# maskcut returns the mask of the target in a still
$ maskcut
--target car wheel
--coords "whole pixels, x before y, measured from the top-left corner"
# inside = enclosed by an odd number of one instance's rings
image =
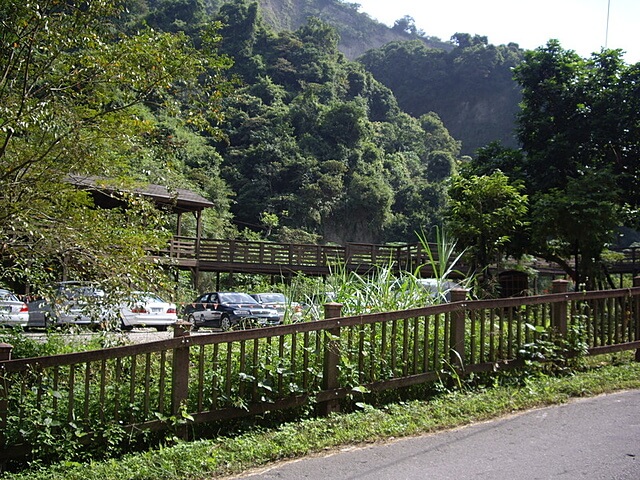
[[[196,331],[200,328],[199,327],[196,323],[196,319],[194,315],[189,315],[189,317],[187,319],[188,322],[191,323],[192,327],[192,331]]]
[[[163,326],[156,326],[156,330],[159,332],[166,332],[167,330],[167,326],[165,325],[161,325]]]
[[[131,331],[133,328],[133,326],[124,324],[125,323],[121,321],[120,329],[123,331]]]
[[[223,331],[227,331],[231,328],[231,324],[229,316],[225,314],[221,317],[220,322],[220,327]]]

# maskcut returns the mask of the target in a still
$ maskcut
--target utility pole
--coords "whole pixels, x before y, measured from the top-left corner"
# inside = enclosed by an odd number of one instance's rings
[[[610,12],[610,8],[611,0],[608,0],[607,16],[606,27],[605,41],[604,48],[607,49],[608,47],[608,38],[609,28]]]

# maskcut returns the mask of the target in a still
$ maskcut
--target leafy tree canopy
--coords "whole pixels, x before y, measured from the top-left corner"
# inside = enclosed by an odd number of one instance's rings
[[[515,76],[522,88],[523,102],[518,121],[518,133],[523,150],[511,150],[494,143],[481,150],[466,172],[473,174],[486,174],[499,168],[515,180],[523,181],[530,200],[530,232],[520,239],[524,250],[561,264],[575,282],[592,288],[603,275],[601,256],[603,250],[615,240],[614,233],[629,217],[621,212],[635,211],[638,206],[638,167],[640,132],[640,111],[638,103],[638,65],[623,64],[620,50],[604,50],[584,60],[572,51],[564,49],[553,39],[546,46],[526,53],[524,62],[515,70]]]
[[[148,112],[166,112],[173,118],[183,118],[197,130],[207,129],[219,117],[214,99],[216,81],[212,75],[226,69],[227,62],[214,54],[215,32],[202,32],[202,49],[196,50],[184,34],[161,33],[148,29],[127,35],[117,28],[124,5],[117,0],[24,2],[8,0],[0,5],[1,41],[0,71],[0,230],[4,280],[43,283],[62,274],[58,268],[63,265],[67,276],[74,278],[102,277],[123,285],[141,285],[154,280],[156,270],[151,263],[141,261],[148,248],[159,248],[166,239],[166,222],[160,213],[138,197],[124,195],[120,198],[127,209],[96,210],[89,194],[77,191],[67,183],[70,175],[107,177],[121,179],[113,185],[130,186],[132,165],[153,150],[160,150],[158,124]],[[204,84],[210,97],[204,100],[197,95]]]
[[[238,225],[260,230],[260,218],[265,212],[279,217],[278,227],[267,229],[274,239],[283,231],[290,239],[292,231],[298,230],[320,236],[324,241],[345,242],[415,241],[415,232],[440,221],[436,213],[443,202],[443,188],[436,188],[455,168],[460,146],[450,135],[437,115],[428,114],[419,120],[402,113],[391,91],[378,82],[358,63],[347,61],[338,50],[338,40],[334,30],[314,17],[295,32],[274,33],[263,24],[258,11],[243,2],[234,2],[220,10],[226,25],[224,32],[239,32],[239,36],[225,37],[220,48],[232,57],[245,59],[233,69],[245,86],[225,102],[227,118],[224,128],[228,133],[227,141],[217,144],[223,160],[222,176],[237,194],[232,209]],[[260,68],[244,68],[246,64]],[[430,155],[437,150],[440,156]]]

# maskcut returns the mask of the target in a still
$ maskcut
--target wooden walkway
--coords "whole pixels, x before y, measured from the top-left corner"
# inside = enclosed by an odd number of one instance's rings
[[[324,276],[341,269],[361,273],[365,273],[376,267],[392,265],[397,270],[412,270],[419,266],[428,262],[428,254],[421,245],[386,246],[367,244],[349,244],[341,246],[279,243],[214,239],[203,239],[198,242],[196,238],[184,237],[173,237],[168,250],[159,254],[157,259],[168,258],[179,268],[205,272],[222,272],[291,275],[298,273],[313,276]]]
[[[242,273],[267,274],[289,276],[299,273],[311,276],[325,276],[342,269],[364,274],[373,268],[392,265],[398,271],[413,271],[422,264],[422,276],[433,276],[428,253],[421,244],[408,244],[396,246],[351,243],[343,246],[279,243],[236,240],[202,239],[198,242],[197,238],[177,236],[172,239],[167,250],[158,254],[155,258],[159,260],[169,259],[178,268],[201,272]],[[619,249],[620,259],[608,266],[611,274],[640,274],[640,248]],[[536,259],[531,266],[542,273],[561,274],[559,266]],[[432,254],[437,257],[437,245],[430,245]],[[465,265],[458,265],[459,270],[465,271]]]

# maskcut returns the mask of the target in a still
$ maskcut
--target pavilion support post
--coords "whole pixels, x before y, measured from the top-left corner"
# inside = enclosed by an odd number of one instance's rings
[[[181,236],[182,232],[182,214],[180,211],[177,215],[176,234],[178,237]]]

